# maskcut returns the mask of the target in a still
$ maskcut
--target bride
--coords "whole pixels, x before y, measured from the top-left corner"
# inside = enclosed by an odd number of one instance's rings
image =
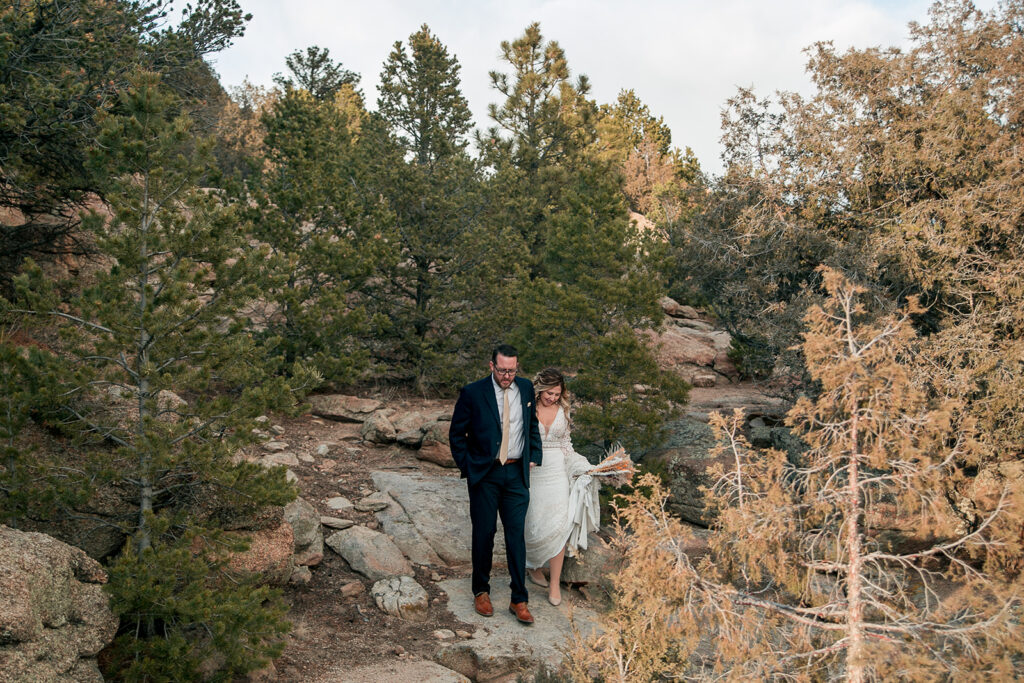
[[[543,449],[542,466],[531,464],[530,481],[530,501],[525,520],[525,533],[527,577],[534,583],[548,588],[548,601],[555,606],[561,604],[560,579],[564,555],[575,556],[577,549],[586,549],[588,532],[597,528],[599,520],[598,483],[585,472],[593,466],[572,448],[568,410],[569,403],[563,375],[556,368],[545,368],[533,378],[537,398],[536,411],[540,425]],[[545,579],[541,569],[546,562],[549,566],[550,580]]]

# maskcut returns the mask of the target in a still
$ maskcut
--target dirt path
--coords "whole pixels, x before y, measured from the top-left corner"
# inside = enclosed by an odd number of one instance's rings
[[[372,582],[350,569],[343,558],[326,548],[323,562],[312,569],[312,579],[306,586],[290,586],[285,589],[285,599],[290,604],[289,617],[293,625],[284,653],[276,662],[277,681],[297,681],[331,680],[326,674],[382,661],[429,658],[438,641],[432,634],[437,629],[461,630],[468,626],[456,620],[445,607],[447,598],[435,585],[438,580],[465,575],[462,571],[415,566],[415,580],[426,589],[433,607],[430,620],[423,623],[410,623],[384,613],[378,609],[369,593]],[[370,473],[379,469],[395,469],[403,471],[429,470],[438,476],[453,476],[442,468],[415,460],[412,451],[396,447],[376,447],[359,440],[359,425],[333,422],[305,415],[294,419],[274,420],[286,430],[278,439],[285,441],[298,456],[312,455],[316,460],[290,468],[297,474],[300,495],[323,515],[340,516],[325,505],[327,499],[339,495],[355,501],[374,491]],[[372,513],[348,510],[342,516],[373,528],[377,523]],[[316,455],[317,448],[325,443],[331,450],[326,457]]]

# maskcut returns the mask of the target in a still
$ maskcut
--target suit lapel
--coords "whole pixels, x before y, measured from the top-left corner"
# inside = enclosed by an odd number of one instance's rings
[[[519,395],[522,409],[524,435],[528,438],[530,433],[530,420],[528,411],[532,409],[532,403],[527,395],[527,391],[523,384],[525,380],[521,384],[520,378],[516,377],[516,384],[519,391]]]
[[[494,388],[492,377],[490,375],[485,379],[484,392],[485,402],[489,407],[494,418],[500,429],[501,427],[501,420]]]

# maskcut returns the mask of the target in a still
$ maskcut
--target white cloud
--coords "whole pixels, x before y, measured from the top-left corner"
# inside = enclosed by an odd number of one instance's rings
[[[347,68],[360,73],[370,106],[374,106],[379,71],[394,42],[405,39],[425,22],[461,61],[463,89],[479,126],[487,126],[486,105],[499,99],[489,85],[488,70],[505,70],[500,60],[500,41],[516,39],[530,22],[539,21],[545,38],[558,41],[565,50],[573,73],[587,73],[598,102],[612,102],[621,88],[630,88],[671,127],[675,145],[692,147],[706,170],[719,172],[719,113],[725,101],[740,86],[752,86],[763,96],[778,90],[809,91],[803,49],[817,41],[832,41],[838,49],[904,44],[909,20],[927,21],[928,0],[775,0],[721,0],[714,2],[687,0],[636,0],[631,3],[606,0],[532,0],[510,3],[494,0],[464,1],[375,0],[371,2],[240,0],[244,10],[254,15],[243,38],[216,58],[215,66],[225,85],[238,85],[246,76],[255,83],[269,85],[273,74],[285,70],[285,55],[313,44],[325,47]],[[981,0],[979,5],[990,8],[996,0]]]

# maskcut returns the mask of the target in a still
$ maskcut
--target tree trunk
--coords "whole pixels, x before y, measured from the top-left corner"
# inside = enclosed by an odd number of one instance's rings
[[[860,528],[861,516],[861,505],[859,473],[858,417],[855,406],[852,412],[851,439],[851,449],[846,508],[846,546],[848,557],[847,584],[847,635],[848,641],[846,663],[848,681],[852,683],[863,683],[865,675],[864,609],[862,599],[862,574],[863,565]]]
[[[152,473],[152,460],[145,436],[145,424],[147,416],[147,399],[151,388],[143,373],[148,365],[148,351],[151,338],[145,326],[146,314],[148,305],[147,292],[150,265],[148,244],[149,232],[153,218],[150,212],[149,193],[149,176],[145,180],[140,227],[140,271],[139,275],[138,330],[136,357],[136,375],[138,415],[135,427],[135,448],[137,452],[140,471],[139,511],[136,550],[140,554],[151,546],[152,540],[146,514],[152,513],[154,493]]]

